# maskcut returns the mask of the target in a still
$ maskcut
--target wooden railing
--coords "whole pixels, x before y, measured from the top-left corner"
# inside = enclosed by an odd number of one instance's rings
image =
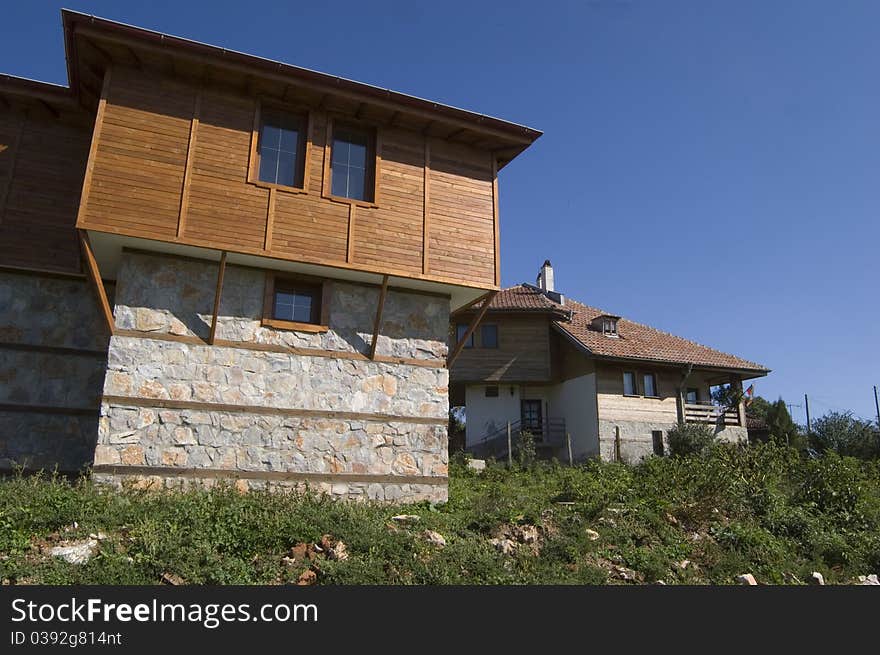
[[[722,421],[724,425],[739,426],[740,424],[739,413],[737,407],[727,408],[707,402],[701,403],[684,403],[684,416],[686,422],[716,424]]]

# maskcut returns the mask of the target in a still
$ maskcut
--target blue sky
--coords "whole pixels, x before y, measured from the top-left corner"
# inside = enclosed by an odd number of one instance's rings
[[[863,417],[874,417],[872,385],[880,385],[878,263],[880,256],[880,38],[880,2],[595,0],[567,3],[259,2],[82,2],[69,4],[74,9],[343,76],[505,118],[543,130],[545,135],[500,174],[503,284],[533,281],[544,258],[553,260],[559,290],[574,298],[767,365],[774,373],[756,383],[758,394],[795,403],[794,418],[803,422],[803,394],[808,392],[814,417],[832,409],[851,409]],[[0,71],[63,84],[67,82],[58,3],[33,1],[6,5],[0,39]]]

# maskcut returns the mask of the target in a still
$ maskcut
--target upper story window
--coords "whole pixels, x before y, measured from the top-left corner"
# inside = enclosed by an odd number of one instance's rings
[[[687,388],[685,396],[685,402],[692,404],[698,403],[700,399],[699,394],[699,388]]]
[[[645,373],[643,376],[643,383],[644,395],[647,397],[658,397],[659,395],[657,391],[656,376],[652,373]]]
[[[333,126],[330,165],[330,193],[334,196],[369,202],[374,201],[375,175],[375,133],[371,130],[344,124],[337,124]]]
[[[481,326],[481,346],[484,348],[498,348],[498,326],[495,324],[486,324]]]
[[[270,327],[315,332],[326,331],[328,319],[327,283],[318,279],[289,277],[269,272],[266,278],[266,291],[262,324]]]
[[[602,314],[594,318],[591,322],[593,329],[602,332],[605,336],[618,337],[618,324],[619,316]]]
[[[624,395],[629,395],[633,396],[638,395],[638,391],[636,383],[636,376],[634,372],[627,371],[623,373]]]
[[[461,341],[468,329],[468,325],[464,324],[457,324],[456,329],[456,336],[457,342]],[[473,332],[472,332],[464,346],[464,348],[474,348],[474,336]]]
[[[263,105],[260,109],[259,131],[257,147],[257,177],[259,181],[294,188],[303,188],[305,163],[307,121],[305,117],[289,113]]]

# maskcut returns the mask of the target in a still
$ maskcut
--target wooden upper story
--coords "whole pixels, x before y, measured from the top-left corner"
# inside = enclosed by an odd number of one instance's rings
[[[17,193],[9,162],[14,151],[19,165],[37,156],[46,157],[43,186],[53,186],[56,171],[64,177],[52,221],[75,236],[74,225],[98,240],[98,256],[127,245],[185,252],[226,251],[268,266],[294,263],[354,274],[394,276],[396,283],[413,279],[436,291],[446,285],[481,291],[499,287],[498,171],[539,136],[540,132],[508,122],[356,82],[64,10],[63,17],[70,89],[59,88],[57,102],[45,104],[45,117],[29,113],[22,131],[18,112],[7,99],[0,103],[0,195],[0,204],[39,201],[38,195]],[[37,239],[21,235],[13,246],[34,261],[52,256],[33,252]],[[61,100],[79,111],[75,125],[69,130],[58,109]],[[0,99],[19,92],[0,80]],[[78,257],[75,242],[63,258],[68,266]],[[47,134],[42,140],[30,137],[39,128]],[[27,164],[33,180],[41,172]]]

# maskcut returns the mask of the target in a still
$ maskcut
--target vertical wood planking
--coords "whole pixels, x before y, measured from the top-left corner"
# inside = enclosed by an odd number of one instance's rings
[[[19,121],[12,146],[12,150],[8,173],[0,191],[0,223],[2,223],[6,210],[6,206],[9,193],[15,173],[16,164],[20,148],[21,140],[22,135],[27,118],[25,114],[19,115]]]
[[[430,202],[430,143],[429,138],[425,136],[424,148],[423,203],[423,235],[422,266],[422,273],[427,274],[429,270],[429,250]]]
[[[85,219],[87,202],[92,180],[100,134],[102,128],[106,106],[110,88],[112,69],[108,68],[104,75],[101,94],[96,115],[88,158],[83,183],[77,219],[77,226],[83,224]]]
[[[501,282],[500,261],[500,229],[499,210],[497,168],[497,158],[493,152],[491,155],[492,179],[493,215],[494,233],[495,285],[499,287]]]
[[[101,311],[105,319],[110,334],[113,335],[115,330],[115,321],[109,303],[98,266],[91,246],[88,234],[85,230],[79,230],[80,243],[83,253],[88,272],[89,278],[96,293]]]
[[[267,208],[267,216],[265,237],[264,244],[264,250],[268,252],[272,250],[272,240],[274,225],[275,210],[277,189],[273,187],[269,189],[269,192]]]
[[[202,93],[200,89],[195,95],[188,145],[181,194],[180,207],[178,220],[177,235],[178,238],[182,237],[185,230],[186,220],[186,216],[189,204],[189,196],[191,181],[191,176],[192,162],[194,155],[200,118]]]
[[[208,343],[214,345],[218,320],[218,316],[222,292],[222,288],[225,271],[227,252],[223,251],[220,258],[213,310],[212,320]]]

